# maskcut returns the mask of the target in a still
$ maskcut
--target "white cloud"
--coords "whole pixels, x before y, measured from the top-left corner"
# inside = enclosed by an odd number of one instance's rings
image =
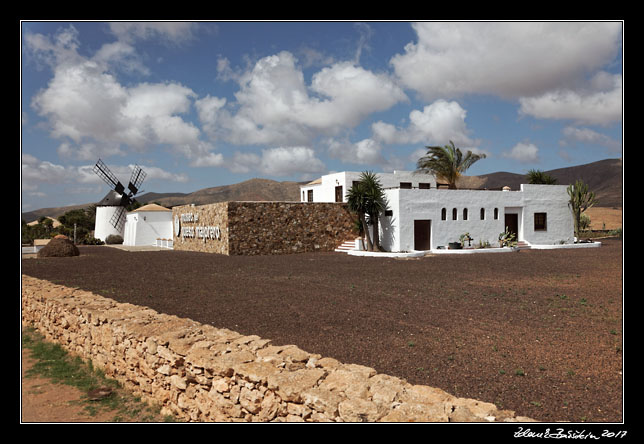
[[[586,88],[578,90],[563,89],[549,92],[535,97],[524,97],[519,99],[520,105],[520,113],[542,119],[562,119],[575,121],[580,124],[605,125],[620,121],[622,117],[622,75],[610,75],[602,71],[593,77]]]
[[[344,140],[337,140],[333,139],[328,141],[328,151],[331,157],[337,158],[344,162],[365,165],[381,165],[387,163],[381,153],[382,147],[380,144],[372,139],[364,139],[358,142],[354,143]]]
[[[524,142],[520,142],[514,146],[511,150],[502,154],[503,157],[509,158],[517,161],[521,163],[534,163],[539,161],[539,157],[538,154],[539,150],[537,146],[531,143]]]
[[[119,40],[127,42],[137,39],[141,39],[145,40],[154,39],[159,40],[165,43],[180,44],[192,40],[199,24],[195,22],[112,22],[108,24],[111,31]]]
[[[579,128],[568,126],[562,130],[564,138],[560,141],[560,145],[565,146],[575,145],[577,143],[586,143],[605,147],[612,151],[617,152],[621,151],[622,143],[609,137],[604,134],[599,133],[589,128]]]
[[[467,127],[465,121],[467,113],[457,102],[453,101],[438,100],[433,103],[424,107],[422,111],[414,110],[409,113],[409,125],[404,128],[397,128],[393,125],[380,121],[372,124],[372,131],[375,139],[388,144],[413,144],[417,143],[443,145],[447,144],[450,140],[459,146],[472,147],[478,143],[469,137],[470,132]]]
[[[507,98],[540,95],[552,90],[559,89],[612,62],[621,44],[622,24],[617,22],[448,22],[427,22],[412,24],[419,40],[406,45],[404,53],[390,59],[396,73],[404,85],[417,91],[428,101],[440,97],[456,97],[467,93],[492,94]]]
[[[296,175],[300,177],[309,177],[310,174],[319,174],[327,170],[322,161],[316,157],[314,150],[308,147],[297,146],[299,147],[279,147],[262,150],[262,154],[237,152],[223,165],[231,171],[237,173],[248,173],[252,171],[256,171],[271,176],[291,176]]]
[[[314,150],[307,147],[280,147],[262,150],[262,157],[260,170],[265,174],[279,176],[287,176],[297,174],[301,176],[325,171],[325,166],[323,162],[315,156]]]
[[[351,63],[343,62],[324,68],[313,75],[310,86],[306,85],[302,70],[297,66],[295,57],[286,50],[277,54],[262,58],[250,69],[239,76],[239,91],[235,92],[236,102],[230,104],[235,110],[223,109],[221,99],[211,98],[203,103],[200,112],[201,121],[211,137],[237,144],[262,144],[288,146],[309,145],[313,138],[320,135],[334,135],[347,128],[352,128],[371,113],[387,109],[406,98],[405,94],[387,75],[373,73]],[[227,65],[221,68],[227,72],[231,68]]]

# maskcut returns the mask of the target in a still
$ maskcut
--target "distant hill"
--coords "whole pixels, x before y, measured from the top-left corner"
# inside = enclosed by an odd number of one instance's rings
[[[189,204],[200,205],[223,201],[300,201],[300,186],[307,182],[277,181],[256,178],[236,184],[207,188],[190,193],[146,193],[136,197],[137,201],[143,204],[155,202],[167,207]],[[622,207],[623,197],[622,191],[623,169],[621,159],[608,159],[583,165],[544,171],[556,179],[559,185],[569,185],[581,178],[596,195],[599,202],[597,207]],[[496,189],[509,186],[513,189],[519,189],[521,183],[526,183],[525,175],[506,172],[498,172],[479,176],[465,176],[459,185],[463,188]],[[45,208],[23,213],[22,217],[27,223],[45,216],[55,218],[73,209],[90,207],[93,203],[53,208]]]
[[[579,179],[583,180],[596,195],[598,202],[597,207],[622,207],[623,201],[623,167],[621,159],[608,159],[583,165],[543,171],[556,179],[558,185],[570,185]],[[506,172],[497,172],[485,175],[464,177],[459,184],[464,187],[483,189],[496,189],[508,186],[514,190],[519,189],[521,184],[526,182],[525,175]]]
[[[298,182],[288,181],[280,182],[267,179],[255,178],[237,184],[206,188],[190,193],[159,193],[149,192],[136,197],[137,201],[143,204],[155,202],[167,207],[189,204],[200,205],[223,201],[300,201],[300,186],[306,182]],[[36,220],[43,216],[56,218],[70,210],[89,207],[95,203],[84,204],[62,207],[44,208],[22,213],[22,217],[27,223]]]

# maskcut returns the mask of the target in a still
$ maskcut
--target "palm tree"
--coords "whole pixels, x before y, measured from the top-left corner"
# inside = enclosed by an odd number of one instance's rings
[[[556,184],[557,181],[558,180],[546,173],[539,170],[531,169],[526,175],[529,184],[546,184],[551,185]]]
[[[367,249],[370,251],[380,251],[378,219],[380,214],[386,210],[388,205],[383,188],[376,174],[369,171],[361,173],[360,180],[356,183],[348,190],[347,195],[348,204],[350,209],[358,214],[363,225],[363,228],[367,242]],[[369,232],[367,222],[373,226],[373,242]],[[366,216],[370,219],[367,221]]]
[[[366,247],[368,251],[372,251],[372,245],[371,238],[369,233],[366,219],[367,207],[365,188],[362,182],[356,182],[348,190],[346,195],[349,209],[357,214],[363,228],[363,232],[366,239]]]
[[[456,189],[456,181],[469,167],[477,161],[486,157],[486,154],[474,154],[469,149],[464,156],[460,149],[456,147],[452,141],[448,145],[442,146],[427,146],[427,154],[419,159],[417,163],[417,172],[432,173],[438,179],[448,184],[448,188],[452,189]]]
[[[581,223],[581,214],[586,210],[590,208],[597,203],[594,192],[589,191],[588,185],[581,180],[577,180],[574,185],[570,185],[567,189],[570,199],[569,204],[573,213],[575,233],[579,239]]]

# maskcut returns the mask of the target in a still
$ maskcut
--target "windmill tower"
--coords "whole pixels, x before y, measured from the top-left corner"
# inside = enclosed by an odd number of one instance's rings
[[[124,234],[126,206],[135,201],[134,197],[137,193],[146,175],[146,174],[137,164],[132,172],[128,187],[129,193],[125,188],[100,158],[92,170],[112,188],[102,200],[97,204],[94,237],[104,241],[109,235],[113,234],[123,236]]]

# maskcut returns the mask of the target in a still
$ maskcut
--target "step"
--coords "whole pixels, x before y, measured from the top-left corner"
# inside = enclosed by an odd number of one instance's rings
[[[350,241],[346,241],[336,248],[335,251],[340,252],[345,252],[355,250],[355,242],[356,241],[352,240]]]
[[[518,243],[517,241],[516,247],[519,249],[530,249],[531,247],[529,244],[523,241],[519,241]]]

